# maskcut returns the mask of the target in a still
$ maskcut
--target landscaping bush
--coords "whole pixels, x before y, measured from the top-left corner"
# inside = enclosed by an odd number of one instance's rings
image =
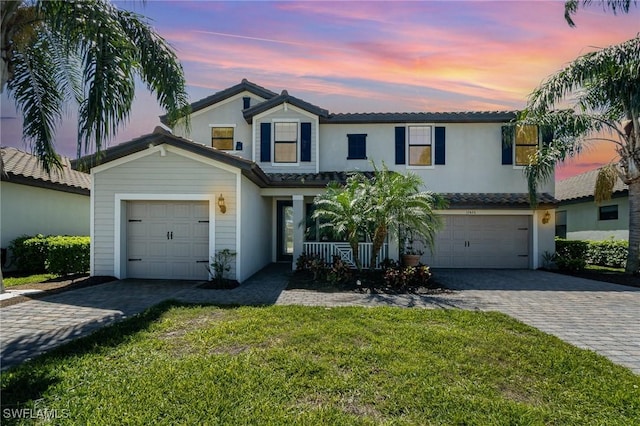
[[[20,272],[39,273],[47,272],[62,275],[87,272],[89,268],[90,258],[90,238],[86,236],[44,236],[40,234],[35,236],[22,236],[12,241],[9,246],[12,254],[12,262]]]
[[[628,250],[628,242],[623,240],[588,241],[586,240],[568,240],[556,238],[556,252],[554,260],[559,269],[571,272],[578,272],[584,269],[587,264],[620,268],[625,266]]]
[[[45,264],[48,251],[48,247],[47,238],[40,234],[33,236],[24,235],[15,239],[10,243],[9,248],[11,255],[11,261],[10,265],[15,266],[19,272],[39,273],[46,272]]]
[[[621,268],[625,266],[628,253],[628,241],[620,240],[606,240],[604,241],[588,241],[587,261],[589,264]]]
[[[414,266],[409,266],[405,267],[399,266],[392,267],[384,270],[384,282],[387,287],[396,291],[414,291],[421,287],[426,287],[432,275],[428,266],[422,265]]]
[[[555,260],[556,264],[560,270],[571,272],[578,272],[584,270],[586,267],[587,261],[588,244],[586,241],[574,240],[568,240],[556,238],[556,256]]]
[[[48,246],[48,253],[45,265],[48,272],[61,275],[89,272],[90,264],[90,238],[78,236],[52,236],[47,238]]]

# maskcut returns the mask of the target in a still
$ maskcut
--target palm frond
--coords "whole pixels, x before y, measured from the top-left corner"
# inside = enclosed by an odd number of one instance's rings
[[[596,3],[602,4],[603,10],[611,10],[614,15],[618,13],[628,13],[632,4],[637,4],[637,0],[600,0]],[[580,2],[579,0],[567,0],[565,3],[565,7],[564,16],[567,23],[571,28],[577,26],[571,17],[577,13]],[[588,7],[593,1],[591,0],[582,0],[582,7]]]
[[[23,138],[29,142],[35,155],[40,159],[46,172],[51,174],[52,168],[61,169],[62,165],[55,151],[54,140],[55,128],[62,116],[64,101],[63,78],[55,71],[61,59],[55,55],[56,51],[50,44],[50,40],[45,33],[41,32],[32,46],[26,47],[21,51],[15,51],[12,59],[14,76],[7,84],[10,95],[15,101],[24,118],[23,131]]]

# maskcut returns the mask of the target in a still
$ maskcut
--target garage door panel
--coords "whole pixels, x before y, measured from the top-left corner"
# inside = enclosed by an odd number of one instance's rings
[[[467,268],[529,268],[529,216],[501,215],[449,215],[444,217],[444,230],[437,234],[435,240],[435,254],[425,254],[426,262],[430,265],[436,267]]]
[[[208,272],[202,263],[196,263],[208,259],[209,241],[208,202],[130,201],[127,208],[128,220],[136,215],[136,222],[128,222],[127,231],[127,276],[134,278],[181,279],[208,279]],[[205,217],[193,217],[201,214],[206,213]]]

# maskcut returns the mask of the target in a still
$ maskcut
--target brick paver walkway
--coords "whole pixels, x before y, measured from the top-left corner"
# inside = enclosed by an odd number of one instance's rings
[[[3,370],[70,340],[90,333],[98,328],[135,314],[164,300],[174,299],[186,302],[249,305],[289,304],[331,306],[389,306],[431,308],[453,308],[500,311],[582,348],[591,349],[640,374],[640,289],[598,282],[538,271],[474,270],[436,270],[439,282],[457,291],[435,295],[376,295],[345,293],[325,293],[306,291],[285,291],[287,265],[271,265],[234,290],[206,290],[198,288],[196,282],[140,280],[124,280],[66,292],[36,300],[1,308],[0,356]]]

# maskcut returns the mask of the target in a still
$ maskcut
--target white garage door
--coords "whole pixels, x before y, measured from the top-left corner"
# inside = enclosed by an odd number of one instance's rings
[[[131,278],[176,279],[204,280],[209,277],[207,272],[209,244],[209,211],[208,202],[130,201],[127,205],[127,276]]]
[[[530,216],[515,216],[449,215],[443,217],[445,226],[443,230],[436,236],[434,255],[426,254],[427,264],[434,267],[465,268],[529,268],[529,254]]]

